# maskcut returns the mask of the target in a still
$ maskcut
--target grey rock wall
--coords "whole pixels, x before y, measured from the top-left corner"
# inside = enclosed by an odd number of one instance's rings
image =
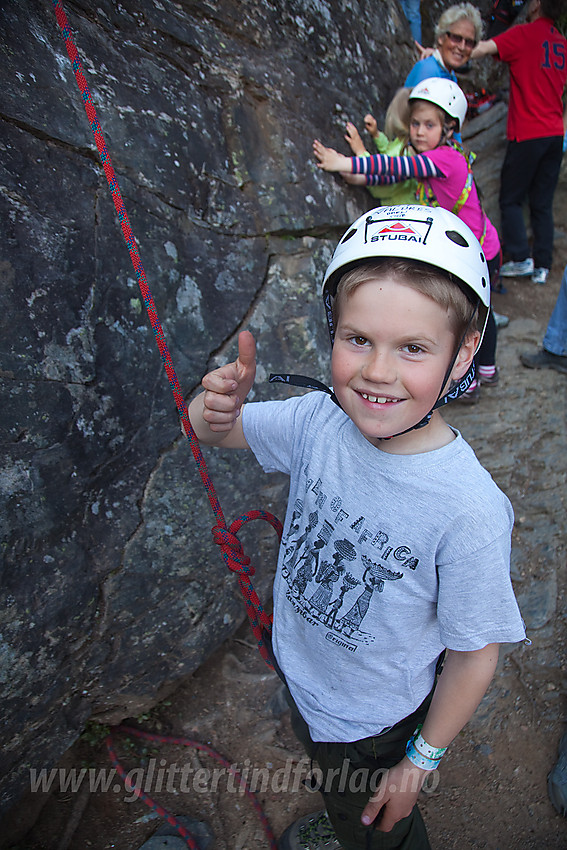
[[[244,617],[235,579],[228,574],[209,534],[213,518],[186,441],[179,436],[178,419],[63,42],[49,0],[5,0],[0,6],[0,238],[1,408],[0,524],[2,528],[0,662],[2,697],[2,808],[8,807],[26,788],[29,768],[50,767],[75,739],[90,716],[112,723],[145,710],[202,662]],[[327,377],[328,344],[317,287],[335,240],[349,220],[370,206],[371,197],[316,171],[310,152],[314,133],[338,146],[346,118],[360,122],[370,106],[381,120],[388,102],[413,62],[408,31],[396,0],[256,0],[211,2],[183,0],[68,0],[65,5],[182,388],[189,397],[209,365],[233,354],[237,330],[247,326],[258,336],[260,369],[256,398],[274,394],[260,379],[274,369]],[[228,521],[254,507],[283,512],[286,482],[276,476],[268,480],[243,456],[229,465],[222,452],[205,454]],[[267,525],[241,535],[258,569],[258,588],[267,599],[276,537]]]

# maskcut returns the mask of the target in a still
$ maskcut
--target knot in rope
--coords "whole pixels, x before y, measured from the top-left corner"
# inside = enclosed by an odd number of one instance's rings
[[[241,575],[252,576],[255,574],[255,570],[251,563],[250,558],[245,555],[240,541],[233,531],[234,522],[229,529],[224,528],[217,525],[213,527],[212,531],[214,542],[220,546],[222,554],[228,568],[233,572]]]

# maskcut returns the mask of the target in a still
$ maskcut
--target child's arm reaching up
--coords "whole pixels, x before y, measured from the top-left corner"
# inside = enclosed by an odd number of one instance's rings
[[[244,331],[239,334],[238,347],[238,356],[236,360],[205,375],[202,382],[205,391],[195,398],[190,404],[188,410],[190,422],[199,441],[207,445],[231,448],[249,448],[242,429],[241,408],[254,382],[256,367],[256,348],[254,339],[250,331]]]
[[[353,122],[347,122],[345,137],[350,146],[352,151],[355,156],[368,156],[370,155],[366,149],[358,131]],[[342,178],[350,185],[367,186],[367,177],[363,174],[354,174],[350,172],[340,172]]]
[[[355,125],[351,122],[347,122],[346,127],[345,139],[348,142],[353,154],[356,156],[363,156],[367,154],[365,146]]]
[[[364,119],[365,128],[373,138],[377,137],[379,132],[377,122],[375,118],[368,112]]]
[[[352,158],[340,154],[333,149],[325,147],[320,141],[316,140],[313,143],[313,148],[317,161],[317,166],[325,171],[340,172],[352,172]]]
[[[433,160],[427,156],[427,152],[413,156],[389,156],[378,154],[356,157],[343,156],[333,149],[326,147],[316,139],[313,143],[313,149],[317,162],[317,166],[326,171],[358,175],[362,174],[366,176],[366,184],[371,185],[397,182],[411,178],[422,179],[432,177],[438,177],[442,178],[446,176],[435,164]]]
[[[340,176],[343,178],[346,183],[350,185],[361,186],[367,186],[367,180],[365,175],[359,174],[354,174],[347,172],[340,172]]]

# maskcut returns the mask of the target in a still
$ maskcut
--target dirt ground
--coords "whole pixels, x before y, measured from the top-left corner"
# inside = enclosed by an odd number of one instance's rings
[[[556,761],[558,744],[565,727],[565,536],[556,543],[553,554],[557,571],[557,586],[542,581],[542,560],[521,557],[517,588],[526,594],[546,590],[551,615],[531,630],[532,646],[506,647],[493,683],[475,718],[454,741],[431,787],[421,794],[420,803],[434,849],[555,850],[567,847],[567,821],[555,812],[547,796],[547,776]],[[461,408],[449,419],[461,429],[515,505],[517,529],[515,543],[525,554],[530,528],[544,537],[551,524],[563,529],[565,488],[550,495],[540,532],[529,493],[545,493],[551,468],[565,482],[565,403],[567,388],[563,375],[527,371],[518,363],[518,351],[538,345],[554,304],[567,258],[567,199],[565,171],[556,197],[557,235],[554,267],[548,285],[537,288],[525,281],[508,281],[506,294],[495,296],[495,309],[510,316],[510,327],[501,332],[499,351],[502,375],[500,387],[489,390],[476,408]],[[296,816],[321,808],[319,795],[307,790],[300,780],[306,778],[309,767],[290,727],[289,714],[282,705],[279,680],[262,662],[246,622],[238,632],[167,700],[146,716],[132,719],[131,724],[161,736],[186,737],[208,744],[244,771],[259,790],[258,798],[277,837]],[[11,825],[36,819],[24,838],[6,843],[7,833],[0,837],[0,846],[25,850],[138,850],[164,821],[129,792],[112,770],[101,732],[92,726],[57,767],[92,770],[98,781],[110,778],[108,790],[89,791],[86,780],[79,791],[59,790],[29,796],[15,812]],[[254,850],[270,846],[256,812],[231,778],[209,756],[181,744],[140,742],[130,735],[115,734],[116,752],[126,771],[142,768],[142,777],[152,798],[176,815],[185,815],[207,822],[214,835],[209,850]],[[486,429],[503,413],[521,424],[518,445],[510,447],[510,433],[492,430],[487,442]],[[533,447],[523,445],[522,429],[542,428],[541,456],[535,460]],[[513,453],[512,471],[505,472],[502,458]]]
[[[467,727],[454,743],[431,788],[421,794],[420,805],[429,830],[432,847],[447,850],[473,848],[492,850],[559,850],[567,845],[566,822],[552,808],[546,794],[546,776],[555,760],[561,725],[558,718],[550,718],[545,696],[549,681],[537,681],[533,670],[524,668],[523,648],[506,657],[489,694],[492,702],[489,721],[481,726]],[[279,679],[265,667],[245,625],[169,700],[147,716],[132,721],[136,726],[162,736],[186,737],[209,744],[229,761],[247,771],[248,780],[262,791],[262,774],[253,770],[266,767],[270,778],[258,798],[277,837],[294,818],[320,808],[319,795],[306,789],[299,780],[307,777],[309,767],[290,727],[288,711],[282,712]],[[208,850],[258,850],[271,846],[248,799],[209,756],[178,744],[141,742],[129,735],[115,734],[116,752],[127,772],[142,766],[144,783],[153,769],[154,778],[147,787],[153,798],[175,815],[187,815],[208,823],[214,835]],[[56,791],[47,800],[37,822],[26,838],[15,846],[20,850],[111,850],[137,850],[164,821],[126,790],[116,776],[108,792],[78,793]],[[110,773],[110,765],[105,746],[82,741],[69,752],[59,767],[93,767]],[[561,669],[567,667],[563,646]]]

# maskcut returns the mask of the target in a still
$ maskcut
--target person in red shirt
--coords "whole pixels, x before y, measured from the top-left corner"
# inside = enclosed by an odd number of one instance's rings
[[[534,283],[545,284],[551,266],[553,243],[553,198],[559,175],[563,151],[563,138],[567,128],[567,107],[562,104],[567,81],[567,41],[554,25],[566,5],[564,0],[530,0],[527,9],[527,23],[514,26],[494,38],[479,42],[472,54],[473,60],[491,54],[508,64],[510,72],[510,91],[507,130],[508,145],[501,173],[500,202],[502,240],[504,249],[511,259],[500,268],[503,277],[530,277]],[[522,208],[526,197],[529,202],[530,218],[533,235],[533,256],[531,256]]]

